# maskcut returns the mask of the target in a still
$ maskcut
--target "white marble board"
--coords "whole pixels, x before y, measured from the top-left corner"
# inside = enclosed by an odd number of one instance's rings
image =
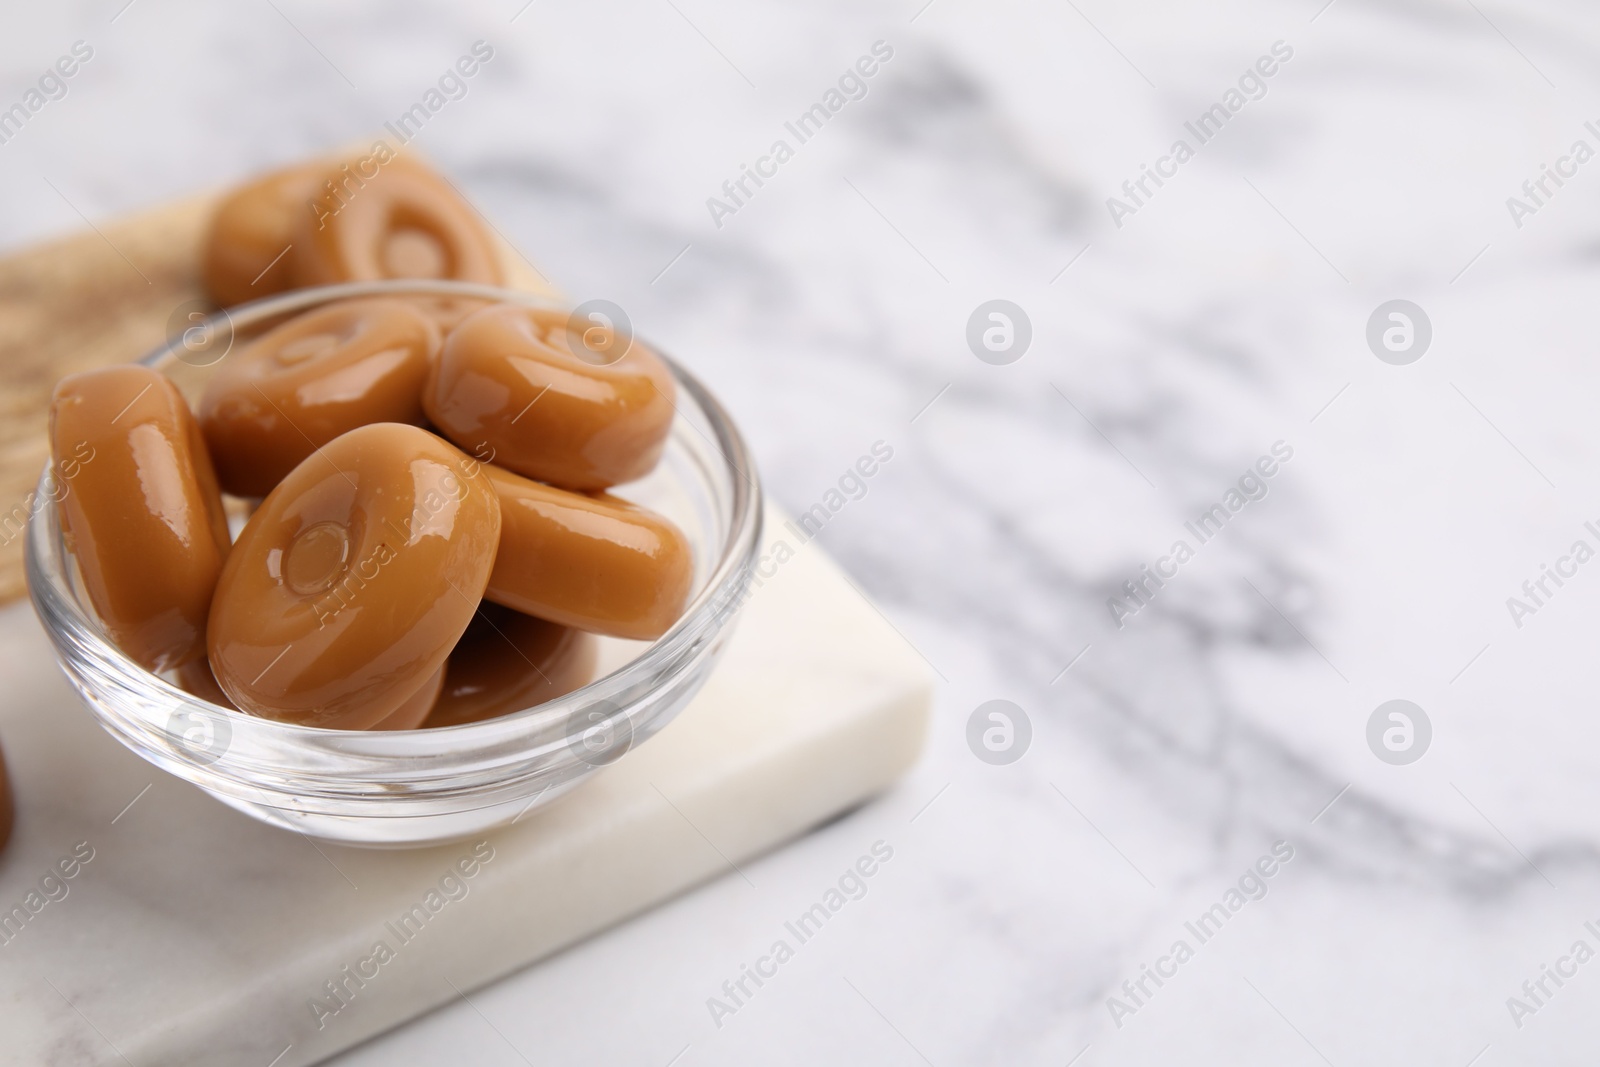
[[[19,802],[16,835],[0,859],[0,914],[20,905],[31,915],[0,931],[0,1064],[309,1064],[449,1001],[719,873],[737,873],[745,861],[878,793],[911,764],[921,748],[931,690],[926,665],[814,543],[775,569],[750,599],[724,658],[694,702],[658,735],[564,797],[504,830],[436,848],[394,852],[341,848],[260,824],[142,761],[101,730],[64,680],[27,602],[0,611],[0,724]],[[768,538],[786,537],[782,516],[769,511]]]

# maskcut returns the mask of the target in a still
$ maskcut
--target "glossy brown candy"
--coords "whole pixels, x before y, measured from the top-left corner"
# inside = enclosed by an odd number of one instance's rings
[[[262,496],[319,447],[353,428],[375,422],[422,423],[421,392],[440,344],[440,331],[432,318],[410,302],[397,299],[358,299],[334,302],[285,322],[225,358],[210,381],[199,406],[200,422],[224,491],[243,496]]]
[[[386,731],[415,729],[423,725],[435,707],[441,694],[448,669],[447,665],[442,667],[395,711],[371,727],[372,730]]]
[[[286,291],[292,286],[289,253],[297,225],[312,214],[312,205],[329,165],[321,161],[270,173],[234,191],[219,204],[206,236],[202,254],[202,275],[207,292],[218,305],[228,306]]]
[[[414,426],[381,422],[356,429],[332,441],[290,473],[263,502],[242,531],[219,580],[208,632],[208,654],[218,682],[243,712],[306,725],[365,730],[392,714],[437,673],[473,616],[493,565],[500,532],[500,504],[484,479],[464,472],[465,458],[447,442]]]
[[[374,157],[326,172],[310,213],[299,220],[294,238],[291,276],[296,287],[401,278],[442,279],[498,284],[503,280],[495,243],[474,211],[441,176],[416,161],[389,154],[385,159]]]
[[[502,519],[499,552],[484,595],[487,599],[523,613],[587,631],[632,639],[654,640],[680,617],[693,579],[693,553],[683,533],[667,519],[609,495],[590,496],[556,489],[492,467],[484,467],[499,498]]]
[[[463,725],[525,709],[570,693],[593,680],[598,652],[598,640],[592,635],[485,602],[451,654],[445,686],[423,728]]]
[[[205,626],[213,591],[229,547],[228,530],[217,485],[198,426],[178,389],[164,376],[143,366],[129,364],[70,376],[56,386],[50,412],[50,432],[63,534],[79,565],[86,595],[119,648],[133,660],[154,671],[176,666],[203,655]]]
[[[402,298],[413,304],[434,320],[439,327],[443,336],[447,336],[454,328],[471,315],[491,305],[493,301],[469,297],[402,295]]]
[[[237,710],[234,704],[216,681],[209,662],[203,657],[191,661],[179,667],[176,672],[176,684],[186,692],[213,704],[226,708]]]
[[[413,729],[420,726],[434,708],[440,696],[445,676],[445,667],[441,669],[394,712],[370,728],[377,730]],[[179,667],[176,672],[178,685],[187,692],[210,703],[233,710],[238,710],[216,681],[208,661],[202,658]]]
[[[502,303],[468,317],[451,332],[422,399],[430,420],[461,447],[477,456],[492,453],[494,463],[529,477],[571,490],[594,491],[644,476],[657,464],[673,420],[675,388],[670,371],[654,352],[635,340],[615,362],[601,365],[578,356],[584,347],[569,345],[566,314]]]

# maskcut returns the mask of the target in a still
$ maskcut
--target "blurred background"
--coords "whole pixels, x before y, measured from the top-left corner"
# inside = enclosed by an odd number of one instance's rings
[[[0,109],[81,40],[93,58],[0,149],[0,243],[13,249],[383,133],[480,40],[493,56],[434,112],[413,142],[572,299],[607,298],[720,394],[754,446],[769,495],[791,514],[809,509],[878,441],[894,456],[819,537],[940,678],[926,757],[886,796],[722,879],[335,1059],[340,1065],[470,1063],[798,1064],[1581,1064],[1599,1036],[1600,965],[1525,993],[1600,917],[1600,732],[1593,723],[1600,568],[1578,568],[1534,601],[1524,591],[1600,521],[1593,300],[1600,229],[1600,11],[1556,0],[1297,0],[1291,3],[759,2],[235,3],[116,0],[14,8],[0,17]],[[717,1027],[705,1004],[877,839],[893,843],[895,864],[737,1017]],[[969,742],[969,720],[989,700],[1011,701],[1030,726],[1021,757],[996,765]],[[1233,891],[1251,899],[1201,946],[1185,926]],[[1161,984],[1137,984],[1181,937],[1200,947]],[[843,102],[804,143],[787,126],[833,91]],[[1015,336],[984,346],[994,300]],[[731,195],[747,165],[770,175]],[[875,73],[841,82],[869,54]]]

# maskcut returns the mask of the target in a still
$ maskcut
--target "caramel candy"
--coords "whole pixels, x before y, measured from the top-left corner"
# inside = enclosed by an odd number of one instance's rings
[[[593,679],[598,653],[596,637],[485,602],[449,657],[446,684],[423,728],[447,727],[480,721],[532,707],[575,691]]]
[[[154,671],[174,667],[203,654],[208,607],[229,546],[227,524],[213,471],[197,424],[178,389],[164,376],[143,366],[125,365],[69,376],[56,385],[50,413],[50,432],[62,530],[81,570],[85,593],[118,647],[133,660]]]
[[[377,730],[413,729],[420,726],[434,708],[443,687],[445,668],[441,668],[435,675],[395,711],[371,728]],[[216,681],[208,661],[202,657],[180,667],[176,671],[178,685],[187,692],[208,702],[234,711],[238,710]]]
[[[440,332],[431,317],[409,302],[396,299],[359,299],[335,302],[290,319],[224,359],[209,383],[199,406],[200,422],[224,491],[242,496],[264,496],[291,470],[321,446],[351,429],[374,422],[422,423],[424,417],[419,397],[440,344]]]
[[[209,620],[208,653],[217,680],[241,711],[309,726],[366,729],[392,715],[438,671],[473,616],[493,565],[500,532],[500,506],[486,479],[463,474],[464,457],[442,439],[411,425],[380,423],[357,428],[331,442],[292,471],[264,501],[245,526],[223,570]]]
[[[382,731],[415,729],[423,725],[435,707],[443,689],[448,665],[442,667],[414,694],[409,698],[394,712],[370,728]]]
[[[176,684],[186,692],[210,703],[233,710],[238,710],[216,681],[208,660],[202,656],[179,667],[176,672]]]
[[[493,239],[474,212],[442,177],[421,164],[385,151],[325,173],[310,213],[299,219],[295,232],[291,274],[295,287],[401,278],[442,279],[500,284],[502,276]]]
[[[3,752],[0,749],[0,851],[3,851],[10,838],[14,825],[15,817],[14,802]]]
[[[665,518],[609,495],[589,496],[548,487],[493,467],[484,467],[500,501],[502,521],[499,552],[484,597],[514,610],[586,631],[639,640],[655,640],[678,619],[689,593],[694,571],[692,551],[682,532]]]
[[[312,202],[320,188],[328,164],[319,162],[274,172],[237,189],[219,204],[207,234],[202,254],[202,276],[209,295],[218,305],[229,306],[281,292],[291,288],[289,252],[297,224],[312,214]]]
[[[445,337],[458,325],[472,314],[492,305],[493,301],[469,297],[425,296],[421,295],[401,295],[404,299],[418,308],[435,321]]]
[[[583,345],[569,345],[565,314],[503,303],[470,316],[451,332],[422,399],[430,420],[457,444],[478,456],[492,451],[494,464],[563,488],[585,491],[602,489],[646,475],[658,462],[674,417],[675,384],[665,363],[642,343],[633,342],[615,362],[602,365],[578,357]]]

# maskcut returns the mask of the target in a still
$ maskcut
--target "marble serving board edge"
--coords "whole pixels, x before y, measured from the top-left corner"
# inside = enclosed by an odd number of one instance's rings
[[[47,641],[26,604],[0,609],[0,730],[12,762],[18,801],[17,836],[0,860],[0,916],[19,905],[79,843],[94,854],[15,934],[0,939],[0,1064],[256,1064],[283,1067],[314,1063],[717,876],[745,879],[744,862],[857,805],[888,787],[918,757],[926,729],[932,683],[920,658],[814,544],[801,550],[752,596],[717,670],[687,709],[658,735],[564,797],[504,830],[436,848],[393,852],[342,848],[262,825],[139,760],[96,725],[51,659]],[[404,916],[442,901],[424,925],[397,926]],[[769,538],[783,516],[768,512]],[[380,941],[392,958],[374,961]]]

